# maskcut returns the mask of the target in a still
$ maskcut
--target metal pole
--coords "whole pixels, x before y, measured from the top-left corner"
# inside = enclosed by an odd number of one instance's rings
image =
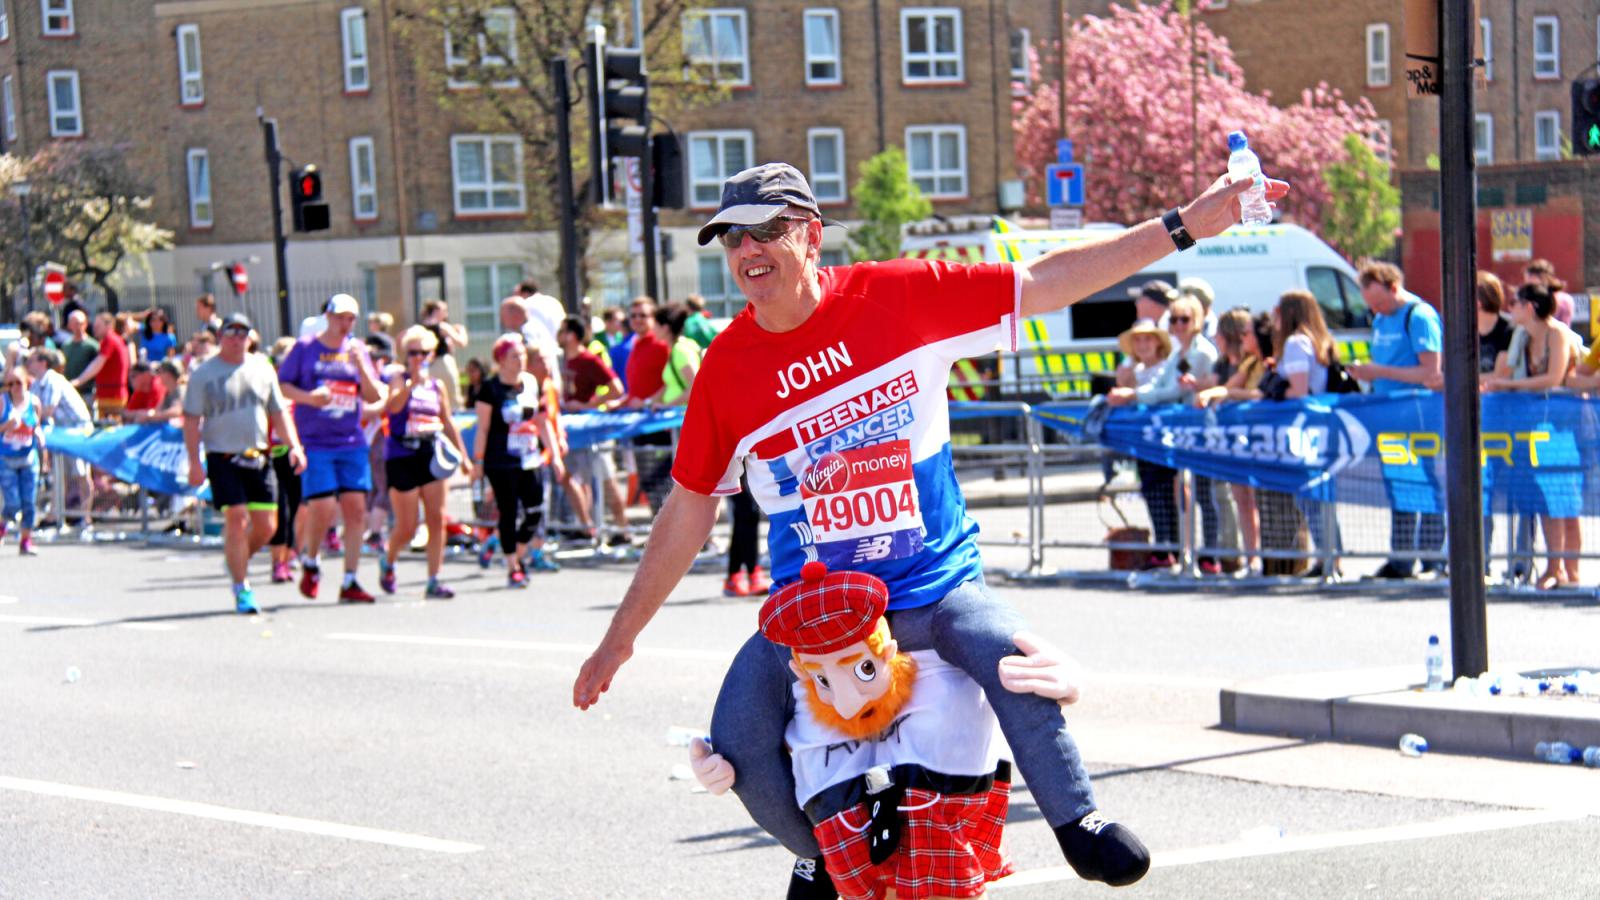
[[[643,263],[645,275],[645,294],[654,299],[661,300],[658,258],[657,233],[658,224],[654,200],[654,179],[652,145],[650,139],[650,116],[647,102],[640,122],[644,129],[645,141],[644,151],[639,159],[640,175],[642,241],[644,253]],[[644,64],[641,57],[641,69]]]
[[[280,192],[281,166],[282,159],[279,147],[276,120],[268,119],[258,108],[258,119],[262,125],[266,159],[269,175],[275,267],[281,334],[291,336],[298,334],[293,325],[289,292],[286,255],[287,239],[284,233],[282,220],[283,216]]]
[[[1474,299],[1475,277],[1476,186],[1473,165],[1473,4],[1467,0],[1440,0],[1442,90],[1440,104],[1441,224],[1444,324],[1444,417],[1448,462],[1446,466],[1453,676],[1479,676],[1488,670],[1481,509],[1480,413],[1477,366],[1478,342]]]
[[[1199,510],[1192,470],[1184,469],[1179,472],[1180,509],[1180,545],[1179,553],[1180,575],[1193,580],[1199,578],[1197,548],[1200,542],[1196,536],[1199,531],[1197,527]]]
[[[558,155],[558,198],[560,205],[560,245],[562,298],[569,312],[580,312],[576,220],[576,205],[573,182],[570,125],[570,90],[568,74],[568,60],[563,56],[552,57],[549,63],[549,76],[552,87],[557,129]]]

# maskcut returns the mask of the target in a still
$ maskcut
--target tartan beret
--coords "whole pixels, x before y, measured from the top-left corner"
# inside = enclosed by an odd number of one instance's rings
[[[866,638],[888,607],[888,588],[882,580],[867,573],[851,571],[829,572],[823,562],[811,561],[802,566],[801,579],[775,591],[764,604],[759,615],[761,633],[769,640],[800,652],[822,654],[836,652]]]

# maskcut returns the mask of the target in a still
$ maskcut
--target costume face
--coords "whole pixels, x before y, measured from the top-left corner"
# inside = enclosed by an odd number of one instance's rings
[[[811,709],[818,720],[853,738],[863,738],[878,734],[892,723],[908,698],[915,667],[911,657],[898,654],[897,643],[885,634],[880,653],[874,653],[865,639],[832,654],[796,653],[789,664],[797,676],[807,687]]]

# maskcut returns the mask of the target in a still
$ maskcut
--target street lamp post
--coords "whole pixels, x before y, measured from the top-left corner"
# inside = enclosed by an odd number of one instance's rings
[[[31,238],[31,224],[27,199],[31,193],[31,183],[25,179],[20,179],[10,184],[10,191],[18,199],[21,222],[24,259],[24,270],[29,313],[35,311],[35,299],[33,287],[33,268]]]

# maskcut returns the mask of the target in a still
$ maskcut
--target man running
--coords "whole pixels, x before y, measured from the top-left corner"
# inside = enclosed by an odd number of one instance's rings
[[[1026,625],[984,586],[974,523],[967,515],[950,458],[948,405],[943,388],[954,361],[1012,345],[1022,318],[1063,308],[1239,221],[1239,196],[1250,183],[1220,180],[1189,205],[1100,241],[1073,245],[1023,263],[966,266],[912,259],[819,269],[823,221],[805,178],[788,164],[769,164],[742,171],[725,182],[719,213],[699,232],[700,243],[720,239],[732,277],[749,302],[707,353],[685,420],[673,474],[677,483],[657,520],[640,566],[598,649],[583,665],[574,686],[574,705],[589,708],[632,654],[635,640],[686,571],[714,524],[719,497],[738,491],[741,471],[770,520],[769,544],[777,583],[793,581],[807,559],[875,574],[890,586],[890,625],[908,649],[931,648],[982,685],[1032,792],[1070,864],[1082,877],[1114,884],[1136,882],[1149,867],[1148,852],[1131,832],[1098,813],[1082,762],[1055,701],[1006,691],[998,682],[998,660],[1019,653],[1012,637]],[[794,802],[794,782],[783,752],[784,709],[768,700],[790,693],[784,652],[756,633],[736,656],[713,714],[712,741],[739,774],[734,789],[759,824],[802,858],[819,856],[809,822]],[[1272,181],[1268,196],[1283,196],[1288,185]]]
[[[268,454],[268,420],[287,446],[289,462],[297,474],[306,468],[306,459],[270,361],[264,356],[247,352],[252,325],[243,314],[233,314],[220,327],[220,352],[199,366],[191,376],[183,401],[183,426],[190,484],[199,487],[209,476],[213,503],[224,517],[223,539],[226,562],[232,579],[236,610],[247,615],[258,612],[247,574],[249,559],[270,540],[276,528],[277,509],[273,473]],[[202,463],[200,448],[203,442],[206,452]]]
[[[338,601],[369,603],[375,599],[356,582],[366,515],[366,496],[372,485],[368,448],[361,426],[362,403],[377,403],[386,396],[364,343],[351,336],[359,314],[359,303],[349,294],[337,294],[329,299],[324,312],[326,325],[320,333],[299,340],[281,364],[278,374],[284,395],[294,404],[293,417],[306,450],[306,467],[302,477],[303,510],[306,520],[302,536],[300,592],[308,599],[316,599],[320,585],[320,547],[337,511],[342,517],[345,573]]]

